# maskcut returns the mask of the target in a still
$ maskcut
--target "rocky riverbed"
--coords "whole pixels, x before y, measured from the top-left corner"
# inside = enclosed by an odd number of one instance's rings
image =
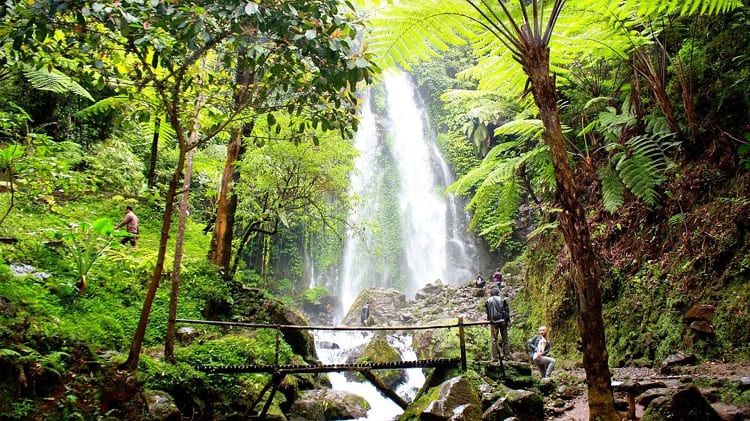
[[[543,382],[533,373],[524,353],[516,351],[512,361],[506,362],[506,371],[512,379],[504,384],[497,367],[487,363],[489,334],[485,326],[469,333],[470,368],[488,381],[473,379],[467,383],[480,386],[472,392],[465,390],[464,376],[435,381],[434,392],[424,391],[422,398],[431,394],[432,403],[414,402],[402,419],[408,419],[422,411],[431,411],[430,415],[436,420],[456,409],[462,414],[449,419],[496,420],[514,416],[518,419],[589,420],[586,397],[585,374],[581,368],[561,368],[554,372],[551,381]],[[702,419],[711,420],[737,420],[750,419],[750,408],[745,404],[750,398],[750,366],[746,363],[698,362],[694,356],[681,354],[676,350],[674,355],[661,362],[658,367],[612,367],[612,381],[617,408],[624,419],[640,419],[659,420],[666,416],[675,416],[676,420]],[[369,289],[362,292],[340,324],[352,326],[360,326],[360,309],[365,302],[370,302],[370,317],[365,324],[373,326],[401,326],[434,324],[462,317],[466,321],[481,321],[486,319],[483,304],[490,290],[474,288],[471,284],[449,286],[437,281],[418,291],[414,300],[407,300],[402,293],[394,289]],[[436,357],[455,352],[455,347],[444,336],[414,334],[414,346],[418,355]],[[511,285],[502,290],[512,300],[520,288]],[[560,367],[578,367],[578,362],[561,362]],[[319,316],[312,314],[311,319],[326,317],[324,308]],[[457,405],[451,410],[445,406],[449,401]],[[457,404],[457,396],[468,401]],[[457,395],[452,395],[452,390],[461,390]]]

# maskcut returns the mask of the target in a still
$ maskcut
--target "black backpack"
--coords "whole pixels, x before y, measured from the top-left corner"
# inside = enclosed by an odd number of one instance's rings
[[[497,296],[493,296],[488,299],[488,303],[489,315],[490,321],[497,323],[501,320],[508,322],[509,320],[509,315],[506,310],[507,308],[506,298]],[[495,300],[496,297],[499,300]]]

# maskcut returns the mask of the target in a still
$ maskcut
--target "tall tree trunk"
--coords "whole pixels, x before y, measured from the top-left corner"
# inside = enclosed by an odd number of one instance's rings
[[[180,204],[180,212],[175,244],[175,250],[171,282],[171,289],[168,322],[164,355],[166,360],[174,364],[176,361],[174,357],[174,342],[175,338],[177,306],[183,251],[185,229],[189,205],[189,191],[192,173],[193,159],[195,149],[190,149],[186,156],[185,173],[183,183],[183,187]]]
[[[119,368],[132,371],[136,369],[139,361],[140,353],[145,335],[151,308],[163,273],[166,250],[168,242],[172,216],[178,183],[181,177],[185,162],[186,154],[186,148],[181,144],[177,165],[174,171],[167,190],[164,215],[162,223],[161,234],[156,264],[147,292],[142,309],[138,325],[135,331],[128,358]]]
[[[242,159],[246,148],[243,143],[243,134],[253,129],[253,122],[237,127],[232,131],[227,149],[227,156],[222,176],[215,221],[214,232],[211,240],[208,258],[210,262],[218,266],[223,274],[223,279],[228,282],[231,272],[230,268],[232,253],[232,243],[237,205],[237,197],[232,192],[232,185],[238,183],[240,179],[240,172],[236,169],[235,164]],[[238,68],[236,76],[236,83],[238,87],[247,88],[254,78],[248,68]],[[234,95],[234,103],[248,102],[240,96],[249,94],[247,89],[236,89]],[[241,51],[240,56],[244,55]]]
[[[545,46],[531,46],[528,52],[528,64],[524,66],[524,70],[531,80],[531,87],[534,99],[545,127],[543,137],[551,152],[557,185],[556,198],[563,210],[559,215],[560,225],[563,232],[573,265],[573,275],[579,306],[578,321],[583,343],[583,360],[588,386],[588,398],[591,420],[620,420],[614,407],[608,364],[599,282],[601,272],[596,254],[593,249],[585,212],[577,196],[576,185],[569,161],[556,103],[557,97],[554,78],[549,71],[549,49]]]
[[[155,177],[158,152],[158,148],[159,138],[161,119],[157,117],[154,122],[154,131],[152,139],[150,161],[149,165],[148,178],[148,186],[150,190],[155,184]]]
[[[209,260],[221,269],[225,280],[229,279],[232,253],[232,243],[238,197],[232,193],[232,184],[239,182],[240,174],[234,164],[241,159],[246,149],[242,141],[242,131],[239,127],[232,131],[230,142],[227,149],[227,155],[221,181],[220,194],[217,203],[217,210],[214,231],[211,241],[209,253]]]

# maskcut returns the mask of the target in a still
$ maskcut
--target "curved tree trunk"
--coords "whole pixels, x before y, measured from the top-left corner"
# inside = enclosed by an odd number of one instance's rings
[[[180,146],[180,150],[177,165],[174,171],[167,190],[165,209],[162,225],[156,264],[147,292],[143,305],[138,325],[135,332],[128,358],[120,367],[132,371],[136,369],[139,361],[140,353],[144,339],[151,308],[162,276],[168,241],[169,237],[169,233],[178,183],[181,177],[185,162],[186,154],[185,147]]]
[[[557,109],[557,97],[554,78],[549,71],[549,49],[545,46],[533,46],[528,51],[528,65],[524,66],[524,70],[531,80],[531,87],[534,99],[545,127],[543,137],[551,152],[557,185],[556,198],[563,210],[559,215],[560,225],[563,232],[573,265],[573,274],[579,307],[578,321],[583,343],[583,360],[588,386],[588,398],[591,420],[620,420],[614,407],[608,364],[608,354],[606,349],[599,280],[601,272],[596,254],[593,249],[585,213],[576,193],[576,185],[570,165]]]
[[[165,358],[173,364],[177,363],[174,357],[174,344],[176,328],[176,320],[179,285],[181,270],[185,230],[189,205],[189,190],[191,181],[193,161],[195,149],[191,149],[187,154],[185,168],[185,174],[183,182],[183,188],[181,196],[179,219],[175,243],[175,250],[171,282],[171,289],[167,330],[164,354]]]

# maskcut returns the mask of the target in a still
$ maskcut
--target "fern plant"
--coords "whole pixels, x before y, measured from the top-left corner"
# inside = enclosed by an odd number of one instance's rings
[[[95,101],[87,90],[68,76],[53,68],[46,68],[36,69],[30,66],[23,66],[23,73],[33,87],[40,90],[48,91],[60,94],[68,94],[72,93],[93,101]]]
[[[447,191],[462,194],[475,193],[467,206],[475,212],[468,228],[475,229],[481,225],[480,235],[491,240],[494,247],[500,247],[512,234],[517,214],[525,194],[534,197],[537,193],[528,189],[552,192],[554,180],[548,148],[541,143],[542,123],[538,120],[514,120],[498,128],[495,133],[512,139],[494,147],[480,164],[450,186]]]
[[[609,141],[605,147],[611,154],[606,166],[599,169],[598,176],[602,183],[602,199],[605,209],[612,212],[622,206],[626,189],[651,206],[657,205],[660,197],[657,186],[663,182],[665,172],[670,163],[665,151],[675,145],[672,134],[664,127],[664,131],[632,137],[622,142],[621,137],[624,132],[635,125],[635,117],[629,112],[618,113],[613,107],[608,107],[597,115],[599,116],[578,134],[582,136],[595,129]]]

